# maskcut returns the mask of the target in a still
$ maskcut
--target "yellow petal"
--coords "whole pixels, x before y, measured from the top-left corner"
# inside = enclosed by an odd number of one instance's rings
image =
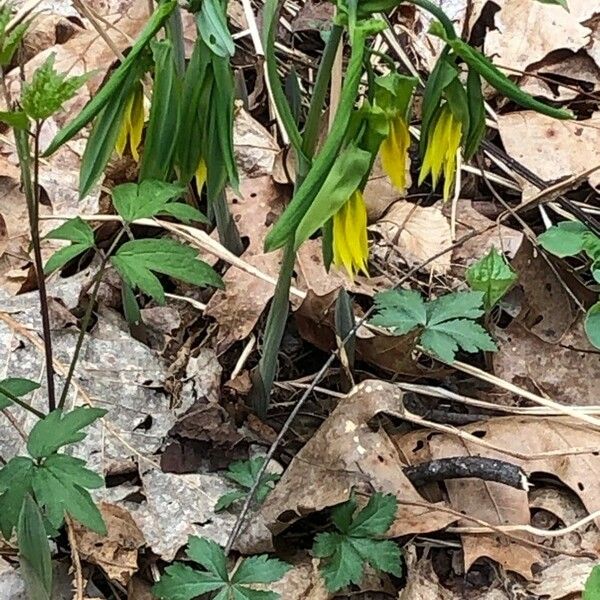
[[[407,155],[410,139],[408,129],[404,120],[400,117],[395,117],[390,123],[389,132],[388,136],[382,143],[380,147],[380,155],[383,168],[386,173],[395,187],[403,191],[406,187],[406,169]]]
[[[118,155],[122,158],[129,135],[131,114],[133,99],[133,94],[128,99],[125,106],[120,127],[115,146],[115,149]]]
[[[444,171],[444,185],[443,198],[446,202],[450,197],[456,174],[456,160],[460,145],[462,134],[462,124],[451,116],[451,130],[448,139],[447,153],[445,158]]]
[[[352,254],[353,268],[354,271],[363,271],[368,277],[368,247],[367,224],[367,213],[365,203],[361,193],[358,189],[352,195],[348,203],[348,211],[346,225],[346,233],[348,244]]]
[[[333,261],[335,265],[344,267],[353,279],[352,261],[352,257],[347,245],[345,230],[347,207],[347,202],[333,217]]]
[[[445,106],[443,107],[439,117],[432,130],[430,130],[421,172],[419,179],[419,185],[423,181],[428,174],[431,173],[432,185],[435,188],[442,170],[444,158],[446,154],[446,134],[448,126],[449,116]]]
[[[141,143],[143,130],[145,121],[144,104],[144,97],[142,85],[137,85],[134,93],[131,112],[130,129],[130,147],[131,153],[135,161],[139,163],[139,154],[138,150]]]
[[[196,183],[197,190],[199,195],[201,194],[207,179],[207,166],[205,160],[201,158],[195,173]]]

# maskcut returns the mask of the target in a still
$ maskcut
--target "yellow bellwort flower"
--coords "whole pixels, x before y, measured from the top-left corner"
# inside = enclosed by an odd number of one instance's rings
[[[198,195],[200,195],[207,180],[207,166],[204,158],[201,158],[195,173],[196,184]]]
[[[333,263],[337,266],[343,266],[352,279],[357,271],[361,271],[368,276],[367,263],[369,253],[367,231],[367,212],[362,193],[357,189],[333,217]]]
[[[457,164],[456,163],[457,154],[461,144],[462,132],[462,123],[455,117],[447,104],[441,108],[440,115],[428,138],[425,154],[419,176],[419,186],[431,172],[432,185],[435,189],[443,170],[444,181],[443,196],[444,201],[449,200],[455,177]]]
[[[136,88],[129,98],[126,104],[120,128],[115,147],[117,153],[122,157],[128,141],[132,157],[139,163],[139,147],[141,143],[145,119],[144,95],[142,85],[136,85]]]
[[[399,190],[405,190],[407,184],[406,175],[408,152],[410,145],[410,136],[407,124],[401,115],[393,117],[389,122],[389,131],[388,135],[382,142],[379,150],[382,166],[392,183]]]

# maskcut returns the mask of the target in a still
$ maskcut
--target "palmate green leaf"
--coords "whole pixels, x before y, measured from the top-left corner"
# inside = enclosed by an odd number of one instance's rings
[[[106,527],[100,512],[87,490],[101,487],[104,483],[103,479],[95,473],[85,468],[85,462],[79,459],[62,454],[56,454],[47,458],[42,465],[34,470],[32,484],[37,502],[45,509],[48,520],[55,529],[59,528],[62,524],[66,514],[92,530],[102,535],[106,535]]]
[[[264,584],[276,582],[284,576],[290,569],[290,565],[277,559],[271,558],[267,555],[259,555],[246,558],[240,565],[231,578],[232,584]]]
[[[32,21],[32,18],[19,23],[6,34],[4,30],[0,34],[0,66],[4,67],[10,64],[16,51],[20,44]]]
[[[596,302],[587,312],[585,319],[584,326],[586,334],[591,344],[596,348],[600,349],[600,302]]]
[[[581,223],[577,221],[564,221],[555,226],[551,227],[545,232],[538,236],[538,242],[544,249],[561,258],[575,255],[581,252],[584,247],[584,236],[588,229]]]
[[[0,530],[5,540],[10,539],[13,531],[17,524],[24,500],[26,495],[32,492],[32,487],[34,468],[34,463],[30,458],[24,457],[13,457],[0,471]]]
[[[159,273],[199,286],[209,285],[219,288],[223,287],[222,279],[209,265],[197,259],[197,251],[176,241],[168,239],[142,239],[130,241],[122,245],[116,253],[110,260],[121,276],[129,286],[138,288],[159,303],[164,303],[165,299],[163,287],[154,272]]]
[[[19,548],[19,559],[22,575],[29,598],[37,600],[51,600],[52,586],[52,572],[51,553],[42,515],[38,506],[31,496],[27,493],[22,506],[18,524],[17,537]]]
[[[212,574],[220,578],[221,581],[228,581],[227,561],[222,548],[217,543],[210,539],[196,536],[190,536],[186,553],[189,558],[203,567]]]
[[[0,410],[13,405],[13,401],[8,396],[2,393],[5,391],[12,395],[20,398],[40,388],[39,383],[28,379],[20,378],[8,378],[0,381]]]
[[[74,120],[60,130],[44,153],[44,157],[50,155],[59,147],[68,141],[79,131],[88,124],[105,108],[109,101],[122,94],[124,89],[129,88],[132,69],[135,70],[135,65],[139,64],[141,56],[150,41],[163,25],[177,5],[177,0],[167,0],[159,4],[152,15],[124,60],[113,73],[109,80],[83,109]],[[114,147],[114,140],[111,149]]]
[[[162,600],[191,600],[209,592],[218,590],[225,585],[222,579],[209,573],[198,571],[186,565],[177,562],[172,565],[167,567],[159,582],[153,587],[153,595]]]
[[[247,494],[246,492],[239,490],[233,491],[223,494],[217,501],[214,507],[214,512],[219,512],[226,509],[230,507],[237,502],[246,498]]]
[[[143,181],[148,179],[159,180],[166,180],[173,169],[173,157],[179,124],[181,83],[177,74],[172,44],[169,39],[154,41],[152,45],[155,66],[154,71],[154,82],[151,105],[144,145],[144,150],[141,161],[139,179]]]
[[[62,409],[56,409],[35,424],[30,433],[27,444],[28,453],[34,458],[41,458],[50,456],[63,446],[80,441],[85,438],[86,434],[83,429],[106,414],[107,410],[83,406],[78,407],[67,413],[63,413]]]
[[[28,128],[29,122],[27,115],[24,111],[12,111],[8,112],[4,111],[0,111],[0,122],[3,122],[16,129],[20,129],[24,130]]]
[[[200,211],[194,207],[182,202],[171,202],[164,207],[160,212],[159,215],[166,215],[171,216],[186,224],[190,224],[194,222],[203,223],[208,223],[209,221],[207,217]]]
[[[319,191],[310,206],[297,225],[294,244],[296,249],[316,231],[322,227],[349,199],[352,194],[358,189],[363,178],[371,166],[371,153],[350,144],[339,156],[324,181]]]
[[[470,286],[475,291],[479,291],[484,293],[483,301],[486,310],[490,310],[506,293],[517,280],[517,274],[507,262],[503,254],[499,253],[493,246],[488,254],[468,268],[466,272],[466,279]]]
[[[21,98],[21,102],[24,112],[31,118],[35,120],[45,120],[62,107],[64,103],[71,99],[82,85],[89,79],[89,75],[84,75],[72,77],[68,77],[64,74],[59,74],[54,68],[56,53],[51,53],[46,60],[34,73],[30,82],[24,84]]]
[[[320,569],[328,589],[332,593],[338,591],[350,584],[360,584],[364,571],[364,566],[367,562],[376,569],[399,576],[401,575],[401,559],[400,550],[393,541],[376,539],[388,530],[395,517],[397,506],[397,498],[390,494],[375,493],[370,499],[367,505],[353,518],[356,507],[354,497],[333,510],[333,521],[340,532],[327,532],[317,535],[313,547],[313,554],[321,560]]]
[[[456,292],[441,296],[427,304],[427,328],[447,320],[458,318],[476,319],[484,314],[482,307],[483,297],[483,292]]]
[[[582,600],[600,600],[600,565],[597,565],[592,568],[592,570],[586,581],[584,590]]]
[[[410,290],[391,290],[378,293],[375,297],[375,306],[377,314],[370,322],[374,325],[393,329],[394,333],[398,335],[404,335],[419,326],[424,326],[426,322],[427,318],[426,306],[420,293]]]
[[[46,239],[54,239],[71,241],[72,244],[60,249],[51,256],[44,268],[45,273],[50,273],[62,267],[72,259],[89,249],[94,247],[95,242],[93,231],[89,224],[78,217],[67,221],[46,235]]]
[[[225,5],[219,0],[203,0],[201,7],[196,19],[199,32],[203,40],[211,50],[218,56],[226,58],[233,56],[235,50],[235,46],[227,25],[227,19],[225,9]]]
[[[114,206],[120,216],[127,222],[132,222],[138,219],[153,217],[164,211],[168,203],[182,195],[185,190],[182,186],[158,180],[144,180],[140,184],[128,183],[119,185],[112,189],[112,198]]]

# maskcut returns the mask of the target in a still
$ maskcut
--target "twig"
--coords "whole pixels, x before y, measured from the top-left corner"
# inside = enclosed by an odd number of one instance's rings
[[[71,551],[71,558],[74,570],[74,581],[75,585],[74,600],[84,600],[84,584],[81,563],[74,532],[72,519],[68,516],[65,517],[67,528],[68,539]]]

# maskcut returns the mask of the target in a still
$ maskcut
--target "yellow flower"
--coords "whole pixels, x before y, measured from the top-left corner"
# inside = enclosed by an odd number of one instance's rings
[[[447,104],[441,108],[440,115],[434,127],[429,134],[424,158],[419,177],[419,186],[430,172],[432,183],[436,188],[440,175],[443,169],[444,181],[443,198],[448,201],[455,178],[457,153],[461,143],[462,131],[462,123],[456,119]]]
[[[406,190],[406,174],[408,151],[410,144],[410,136],[407,124],[401,116],[394,116],[389,123],[389,131],[388,135],[381,144],[380,149],[380,155],[383,169],[386,173],[395,187],[400,190]]]
[[[351,195],[349,199],[338,211],[333,217],[333,263],[337,266],[343,266],[353,279],[356,272],[362,271],[368,276],[367,263],[369,254],[367,232],[367,213],[365,203],[361,192],[357,190]]]
[[[195,173],[197,191],[199,196],[201,194],[204,186],[207,180],[207,166],[205,160],[201,158]]]
[[[139,154],[138,150],[141,143],[145,119],[144,96],[142,85],[138,84],[126,104],[115,148],[119,156],[123,156],[124,151],[128,141],[132,157],[139,163]]]

